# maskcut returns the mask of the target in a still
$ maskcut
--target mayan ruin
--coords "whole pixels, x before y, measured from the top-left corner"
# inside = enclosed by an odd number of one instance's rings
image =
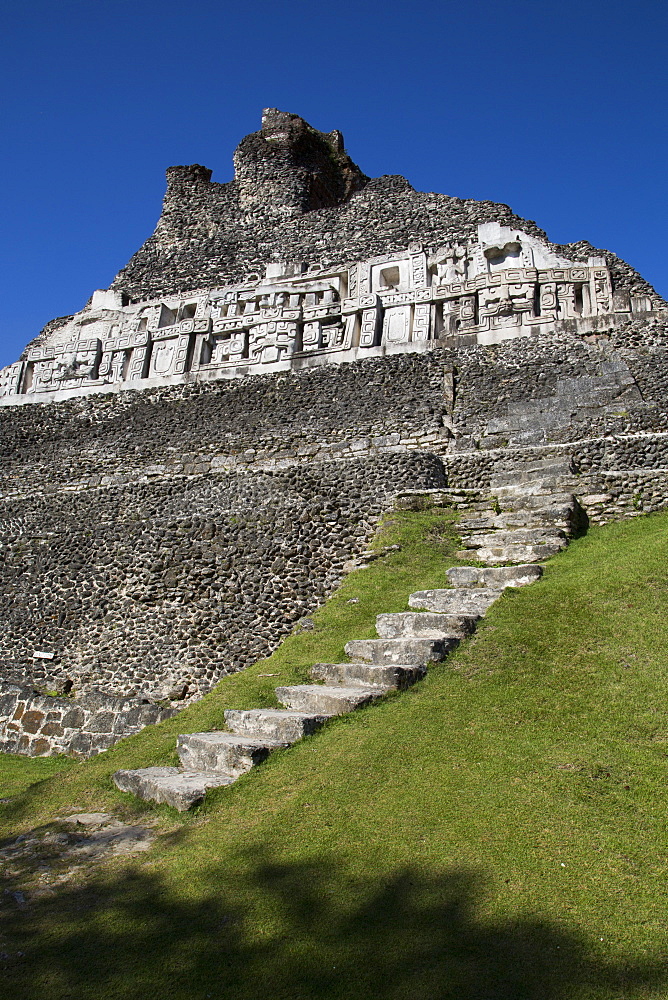
[[[415,191],[404,177],[368,178],[346,152],[341,132],[319,133],[296,115],[267,108],[260,131],[245,137],[234,154],[235,180],[217,185],[202,165],[169,167],[162,215],[153,234],[106,289],[95,291],[80,313],[48,322],[16,362],[0,371],[3,488],[0,659],[3,750],[37,755],[63,751],[88,757],[201,697],[222,677],[266,655],[357,566],[380,516],[406,491],[458,491],[460,502],[547,476],[553,492],[570,494],[591,523],[599,523],[664,506],[668,495],[668,440],[664,427],[668,335],[666,303],[629,264],[584,242],[558,247],[532,222],[516,217],[507,206]]]

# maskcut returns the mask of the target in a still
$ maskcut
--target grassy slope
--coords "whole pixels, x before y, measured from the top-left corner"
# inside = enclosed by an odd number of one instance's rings
[[[119,862],[18,912],[4,946],[26,951],[26,959],[10,962],[6,972],[14,997],[138,998],[232,997],[236,1000],[373,997],[382,1000],[551,1000],[668,996],[668,966],[662,961],[666,922],[668,711],[668,515],[656,515],[590,532],[551,562],[541,583],[503,596],[471,641],[408,693],[335,722],[210,798],[196,816],[179,819],[164,807],[151,812],[168,830],[150,854],[129,864]],[[349,578],[339,594],[314,618],[316,629],[291,637],[270,660],[223,682],[211,696],[181,715],[39,785],[3,807],[6,833],[46,820],[67,808],[111,808],[140,816],[143,807],[109,788],[108,773],[117,767],[169,761],[176,732],[220,725],[223,707],[271,704],[274,684],[302,676],[309,661],[339,658],[345,638],[370,635],[376,611],[403,609],[409,590],[442,582],[448,531],[436,515],[406,515],[394,519],[405,548]]]

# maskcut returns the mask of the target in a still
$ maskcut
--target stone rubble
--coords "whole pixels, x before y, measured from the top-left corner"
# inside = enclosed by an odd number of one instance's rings
[[[344,648],[352,662],[335,664],[315,663],[310,672],[315,683],[276,687],[276,698],[286,709],[227,710],[225,716],[230,732],[183,734],[176,740],[181,768],[159,767],[116,772],[112,778],[119,790],[132,792],[144,800],[169,804],[182,811],[200,803],[209,789],[227,785],[275,752],[313,733],[330,718],[367,706],[391,691],[402,691],[425,677],[429,663],[441,661],[470,632],[507,587],[525,586],[539,579],[543,569],[535,563],[497,566],[495,553],[502,549],[507,553],[527,548],[527,528],[508,531],[502,517],[497,534],[501,541],[488,557],[483,548],[470,548],[485,566],[455,566],[446,572],[454,588],[417,592],[409,596],[409,605],[422,611],[381,614],[377,616],[378,640],[350,640]],[[501,510],[527,516],[533,521],[532,536],[550,536],[566,544],[573,533],[569,526],[579,522],[580,514],[576,497],[564,495],[557,497],[534,490],[533,497],[541,497],[544,506],[522,506],[524,495],[522,485],[506,490],[503,498],[494,500]],[[557,508],[566,527],[555,537],[551,512]],[[547,512],[541,528],[541,511]]]

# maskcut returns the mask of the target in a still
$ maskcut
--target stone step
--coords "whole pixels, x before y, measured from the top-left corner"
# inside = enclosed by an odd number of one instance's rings
[[[371,702],[384,694],[381,689],[363,685],[356,686],[316,685],[297,685],[276,688],[276,695],[280,703],[291,709],[302,712],[318,714],[325,714],[329,716],[345,714]]]
[[[457,637],[435,639],[415,638],[352,640],[345,645],[345,652],[350,658],[380,664],[414,664],[425,665],[430,662],[443,660],[447,654],[459,641]]]
[[[286,747],[288,742],[256,737],[252,737],[221,731],[211,731],[178,735],[177,740],[177,752],[182,765],[186,769],[194,771],[219,772],[238,777],[266,759],[272,750]]]
[[[289,744],[297,741],[306,735],[310,735],[329,718],[329,714],[310,714],[303,712],[269,709],[253,709],[251,710],[226,710],[224,714],[226,723],[231,731],[237,734],[260,739],[274,740]]]
[[[543,528],[520,529],[511,531],[499,531],[492,533],[474,535],[462,537],[461,541],[465,549],[474,549],[492,547],[516,545],[538,545],[553,544],[557,541],[562,541],[562,547],[566,546],[565,533],[553,527]]]
[[[539,460],[521,465],[507,471],[498,471],[491,477],[490,484],[492,489],[507,486],[519,486],[523,488],[539,479],[544,481],[572,476],[569,457],[554,457],[543,460]]]
[[[180,811],[184,811],[201,802],[209,789],[231,784],[236,778],[226,774],[188,770],[172,767],[149,767],[135,770],[119,770],[112,775],[113,782],[121,791],[129,792],[146,801],[168,804]]]
[[[376,630],[379,637],[384,639],[401,638],[421,638],[428,639],[451,638],[460,639],[474,630],[478,615],[453,615],[425,612],[401,612],[381,614],[376,617]]]
[[[423,665],[409,664],[397,664],[387,665],[356,662],[335,664],[327,663],[314,664],[310,672],[314,680],[332,684],[363,684],[380,688],[384,691],[395,690],[404,690],[425,676],[427,670]]]
[[[558,530],[569,534],[577,520],[574,507],[556,505],[548,507],[526,508],[520,507],[516,510],[493,514],[483,517],[461,518],[457,525],[465,532],[500,531],[507,530],[530,529],[539,529]]]
[[[514,566],[506,566],[494,568],[466,566],[456,566],[445,572],[453,587],[489,587],[493,588],[520,587],[535,582],[543,573],[543,568],[532,563]]]
[[[558,539],[552,544],[490,546],[473,550],[462,550],[454,554],[459,559],[472,558],[488,566],[496,566],[508,564],[529,563],[543,562],[567,546],[566,540]]]
[[[468,532],[490,530],[494,530],[499,527],[498,520],[498,515],[491,512],[484,516],[474,516],[468,517],[464,514],[457,523],[457,527],[461,530]]]
[[[545,497],[566,492],[572,492],[576,481],[574,476],[542,476],[526,481],[517,481],[501,483],[494,478],[489,487],[500,502],[502,497],[517,497],[524,499],[531,497]]]
[[[408,603],[411,608],[427,610],[428,611],[483,616],[491,605],[502,595],[502,589],[483,588],[439,589],[416,592],[410,595]]]
[[[495,502],[500,512],[513,512],[521,510],[538,510],[559,507],[563,509],[576,509],[579,505],[576,497],[570,492],[539,493],[535,494],[512,491],[502,491],[495,498]]]

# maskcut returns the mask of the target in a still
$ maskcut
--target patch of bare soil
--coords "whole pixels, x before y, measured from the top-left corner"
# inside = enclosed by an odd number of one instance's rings
[[[3,883],[0,909],[5,909],[7,905],[21,909],[27,906],[32,898],[54,894],[59,886],[70,882],[98,863],[114,858],[129,857],[147,851],[155,839],[155,832],[143,826],[126,824],[108,813],[75,813],[0,843],[0,862]]]

